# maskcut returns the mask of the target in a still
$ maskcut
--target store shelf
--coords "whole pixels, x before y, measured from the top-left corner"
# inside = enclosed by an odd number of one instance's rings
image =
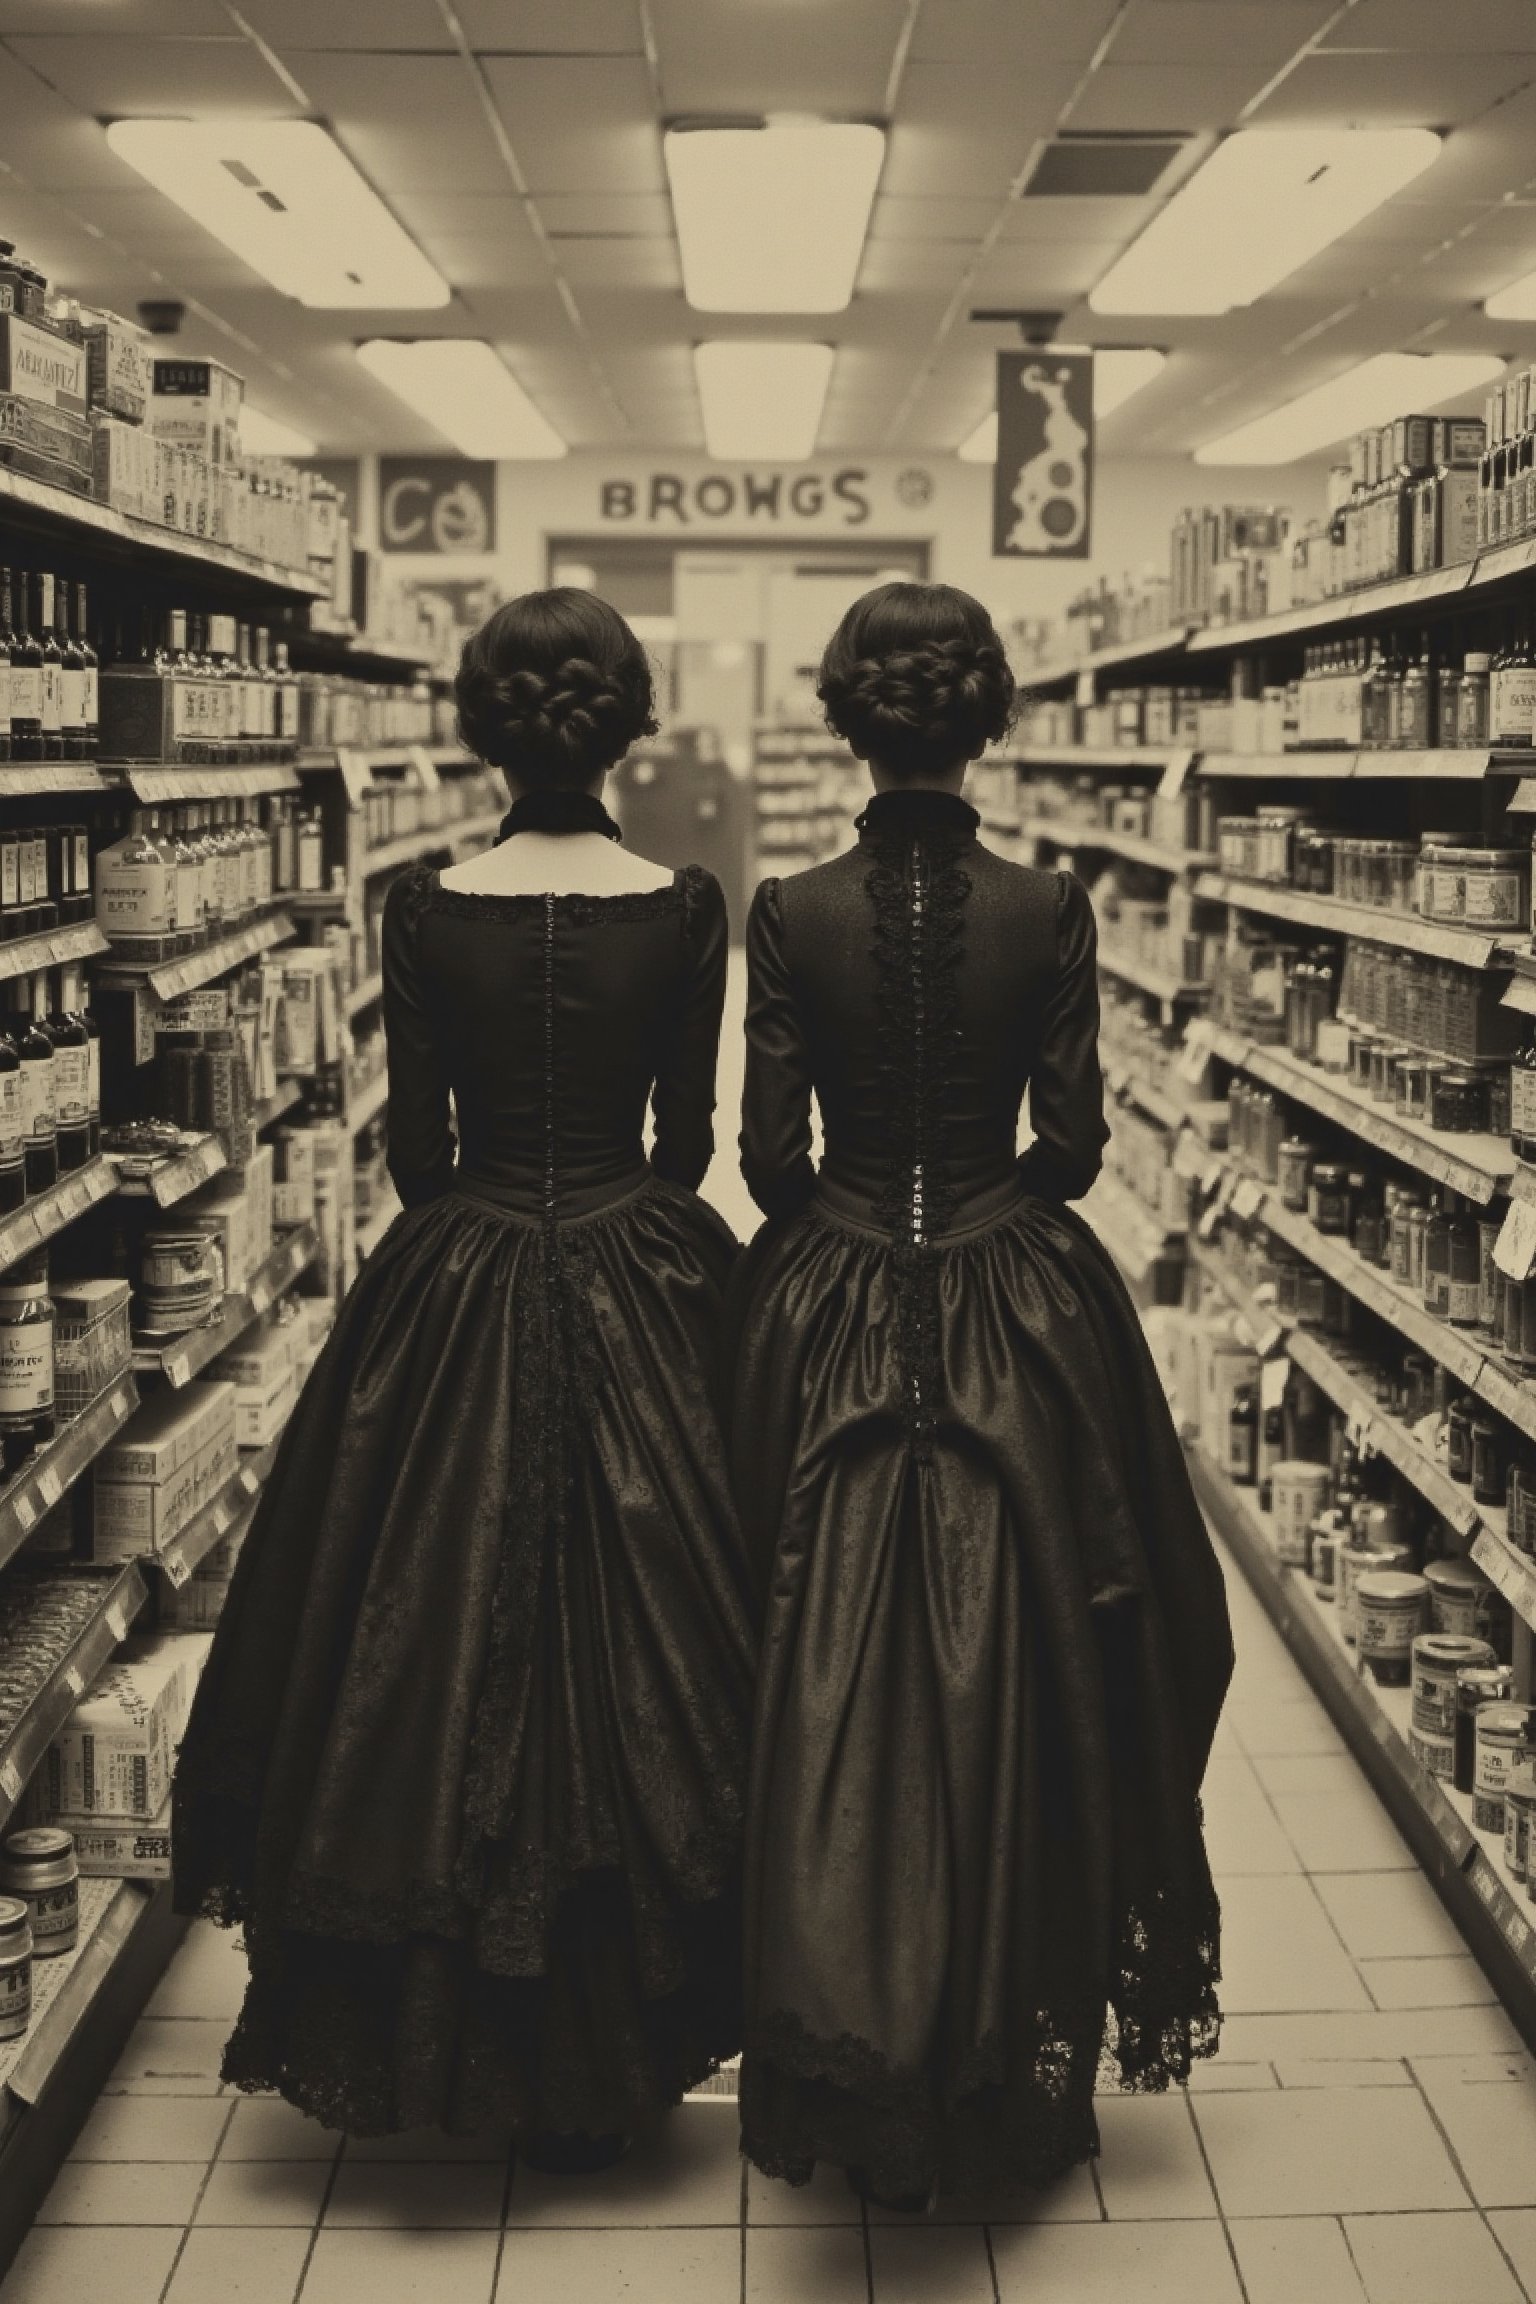
[[[94,549],[142,566],[143,559],[163,560],[251,588],[302,598],[323,598],[330,587],[322,580],[219,544],[129,516],[92,500],[0,467],[0,515],[11,529],[26,527],[39,536],[69,546],[78,556]]]
[[[107,1387],[89,1407],[61,1423],[53,1439],[36,1451],[20,1471],[0,1488],[0,1567],[11,1559],[43,1516],[89,1467],[138,1404],[139,1394],[131,1374],[124,1374]]]
[[[253,1126],[257,1135],[300,1104],[305,1094],[305,1082],[296,1078],[281,1079],[274,1093],[257,1105],[253,1114]]]
[[[114,956],[102,971],[106,977],[148,985],[161,1000],[170,1001],[219,978],[248,959],[291,938],[295,932],[286,908],[181,958],[166,962],[138,964]]]
[[[1526,1626],[1536,1627],[1536,1563],[1512,1547],[1505,1534],[1491,1526],[1483,1526],[1472,1545],[1471,1557],[1485,1572]]]
[[[1140,663],[1183,651],[1190,631],[1186,624],[1167,628],[1139,639],[1110,644],[1076,657],[1025,669],[1018,676],[1018,687],[1026,692],[1076,679],[1080,674]]]
[[[1080,1212],[1124,1272],[1137,1283],[1146,1279],[1153,1267],[1183,1235],[1176,1228],[1165,1224],[1114,1176],[1105,1171],[1080,1203]]]
[[[1467,1488],[1453,1481],[1427,1445],[1409,1428],[1378,1405],[1367,1383],[1332,1352],[1325,1341],[1304,1328],[1294,1327],[1286,1331],[1286,1350],[1293,1361],[1342,1410],[1366,1449],[1386,1458],[1447,1524],[1462,1536],[1471,1536],[1483,1526],[1482,1517]]]
[[[205,1133],[198,1141],[152,1164],[144,1174],[124,1174],[125,1164],[133,1162],[134,1155],[108,1153],[118,1173],[118,1191],[126,1197],[150,1198],[162,1209],[176,1204],[229,1166],[224,1144],[217,1136]]]
[[[182,767],[132,762],[103,762],[102,773],[110,782],[127,786],[139,800],[147,804],[166,804],[237,797],[256,797],[299,790],[299,775],[292,764],[257,764],[221,767]]]
[[[388,1072],[382,1072],[357,1091],[349,1101],[346,1116],[347,1128],[354,1134],[381,1112],[388,1101]]]
[[[116,1169],[106,1156],[100,1155],[27,1203],[25,1207],[0,1221],[0,1273],[46,1243],[96,1203],[118,1191]]]
[[[1473,969],[1512,964],[1511,946],[1493,933],[1424,919],[1419,916],[1355,904],[1277,884],[1250,880],[1206,870],[1195,880],[1195,896],[1248,912],[1454,962]]]
[[[1144,1114],[1166,1129],[1175,1131],[1184,1124],[1188,1116],[1185,1110],[1134,1066],[1128,1064],[1106,1049],[1103,1056],[1104,1077],[1112,1092],[1126,1096]]]
[[[498,811],[417,832],[398,840],[364,849],[361,862],[362,875],[366,878],[406,865],[426,856],[452,850],[476,840],[492,838],[501,825],[502,813]]]
[[[1130,983],[1170,1005],[1177,1000],[1203,996],[1210,987],[1204,982],[1187,982],[1134,956],[1119,951],[1100,941],[1097,956],[1100,969],[1119,980]]]
[[[1011,747],[1007,757],[1022,766],[1049,766],[1082,771],[1120,769],[1162,770],[1187,747],[1128,746],[1093,747],[1065,744],[1057,746],[1028,744]]]
[[[74,924],[0,945],[0,981],[11,980],[50,967],[94,957],[109,951],[108,939],[93,920]]]
[[[106,791],[109,787],[109,777],[97,763],[89,761],[38,761],[0,763],[0,798],[33,798]]]
[[[1468,561],[1380,584],[1361,588],[1321,601],[1264,617],[1207,627],[1190,635],[1188,655],[1197,656],[1249,648],[1263,648],[1278,641],[1303,639],[1310,634],[1420,606],[1426,602],[1451,599],[1473,587],[1481,562]]]
[[[382,974],[376,974],[366,979],[349,994],[346,1003],[346,1013],[349,1019],[354,1018],[381,999],[383,990]]]
[[[1195,772],[1203,780],[1254,780],[1268,783],[1314,783],[1322,781],[1428,781],[1482,782],[1491,774],[1508,772],[1516,756],[1496,754],[1486,750],[1450,748],[1412,751],[1385,749],[1296,751],[1279,754],[1204,754]],[[1535,755],[1528,773],[1536,773]]]
[[[1253,1045],[1229,1030],[1215,1029],[1206,1036],[1213,1055],[1271,1086],[1394,1159],[1484,1205],[1509,1188],[1517,1165],[1506,1139],[1484,1134],[1449,1134],[1432,1130],[1427,1124],[1389,1111],[1353,1085],[1275,1048]]]
[[[1051,821],[1026,817],[1019,828],[1024,834],[1073,852],[1101,851],[1175,875],[1211,866],[1215,859],[1208,853],[1177,848],[1103,826],[1081,824],[1062,819]]]
[[[104,1879],[82,1879],[79,1884],[79,1917],[77,1941],[71,1952],[33,1963],[33,2019],[23,2036],[0,2044],[0,2083],[20,2105],[35,2103],[64,2058],[150,1902],[153,1892],[145,1883]]]
[[[8,1819],[27,1781],[52,1741],[66,1723],[81,1695],[95,1680],[145,1600],[147,1590],[137,1565],[130,1562],[118,1568],[99,1570],[73,1569],[71,1575],[99,1583],[99,1598],[90,1618],[54,1661],[48,1676],[7,1735],[0,1736],[0,1827]]]
[[[1486,1397],[1483,1378],[1489,1363],[1472,1333],[1451,1327],[1425,1310],[1421,1301],[1377,1268],[1357,1257],[1342,1238],[1319,1232],[1306,1217],[1284,1207],[1275,1194],[1255,1185],[1258,1197],[1254,1212],[1265,1228],[1335,1280],[1349,1294],[1450,1372],[1466,1389]],[[1527,1419],[1536,1429],[1536,1391],[1534,1387]]]
[[[1412,1696],[1407,1688],[1381,1687],[1341,1639],[1333,1608],[1315,1598],[1308,1579],[1279,1562],[1270,1521],[1258,1511],[1252,1492],[1232,1485],[1197,1444],[1188,1449],[1191,1474],[1201,1504],[1415,1853],[1527,2041],[1536,2042],[1536,1938],[1523,1888],[1506,1874],[1500,1842],[1474,1828],[1469,1800],[1424,1770],[1407,1741]]]
[[[144,1555],[145,1564],[160,1570],[173,1588],[178,1588],[190,1578],[210,1552],[224,1538],[260,1492],[270,1474],[277,1453],[278,1439],[261,1450],[241,1450],[241,1462],[225,1486],[162,1548]]]
[[[1261,1357],[1267,1358],[1290,1333],[1272,1306],[1261,1302],[1228,1264],[1222,1253],[1210,1243],[1200,1237],[1198,1228],[1188,1245],[1191,1258],[1241,1315],[1254,1348]]]
[[[314,1226],[306,1224],[289,1231],[256,1271],[247,1289],[227,1294],[218,1313],[210,1323],[159,1344],[137,1343],[133,1352],[133,1366],[136,1373],[162,1375],[175,1389],[186,1385],[244,1332],[312,1263],[319,1247]]]

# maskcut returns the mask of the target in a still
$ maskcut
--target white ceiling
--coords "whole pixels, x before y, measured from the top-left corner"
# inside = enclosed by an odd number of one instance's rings
[[[688,346],[704,333],[785,334],[784,321],[711,323],[685,306],[660,145],[668,119],[800,109],[889,122],[888,156],[856,296],[848,312],[804,327],[840,346],[821,442],[830,451],[952,448],[990,405],[992,355],[1010,332],[970,321],[974,306],[1061,309],[1063,341],[1161,343],[1173,354],[1163,375],[1105,428],[1108,451],[1180,454],[1375,350],[1424,347],[1536,357],[1536,326],[1488,323],[1477,302],[1536,263],[1536,0],[571,0],[0,0],[0,225],[64,288],[119,307],[174,294],[189,304],[185,345],[231,358],[258,404],[340,450],[437,444],[350,356],[355,337],[405,331],[400,314],[311,314],[280,297],[109,153],[103,116],[227,112],[322,117],[455,288],[451,307],[409,319],[409,331],[487,335],[573,446],[697,448],[702,441]],[[1441,157],[1410,189],[1252,309],[1212,320],[1096,322],[1083,300],[1158,199],[1020,197],[1043,140],[1062,131],[1179,131],[1198,139],[1170,182],[1224,129],[1301,122],[1432,126],[1449,132]]]

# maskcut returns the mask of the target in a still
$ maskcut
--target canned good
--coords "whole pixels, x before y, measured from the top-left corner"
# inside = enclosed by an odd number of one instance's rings
[[[1456,1744],[1454,1736],[1410,1725],[1409,1744],[1412,1755],[1430,1775],[1441,1781],[1449,1782],[1453,1779]]]
[[[1475,1740],[1476,1723],[1483,1708],[1492,1705],[1507,1704],[1514,1696],[1514,1677],[1510,1667],[1496,1665],[1462,1668],[1457,1675],[1457,1710],[1454,1784],[1457,1790],[1469,1795],[1473,1793],[1476,1773]]]
[[[221,1258],[213,1236],[183,1228],[166,1228],[144,1234],[140,1266],[140,1294],[145,1328],[156,1333],[173,1334],[208,1322],[217,1296],[222,1294]]]
[[[1279,1151],[1278,1184],[1283,1205],[1296,1212],[1304,1213],[1307,1207],[1309,1175],[1318,1150],[1316,1145],[1298,1136],[1282,1140]]]
[[[1504,1853],[1506,1867],[1515,1879],[1526,1881],[1528,1874],[1531,1817],[1536,1808],[1536,1766],[1529,1758],[1515,1762],[1510,1768],[1504,1789]]]
[[[0,1896],[0,2039],[14,2039],[26,2033],[32,2010],[32,1937],[28,1905],[20,1899]]]
[[[1430,1589],[1430,1622],[1432,1632],[1486,1644],[1486,1612],[1482,1597],[1490,1587],[1486,1574],[1471,1560],[1450,1556],[1427,1563],[1423,1572]],[[1467,1662],[1495,1660],[1491,1647],[1487,1659],[1467,1658]]]
[[[1412,1554],[1405,1545],[1367,1547],[1354,1543],[1340,1545],[1337,1557],[1338,1591],[1341,1633],[1347,1643],[1355,1645],[1358,1631],[1357,1590],[1359,1579],[1364,1575],[1410,1570],[1412,1565]]]
[[[1424,1622],[1430,1593],[1423,1575],[1404,1570],[1369,1571],[1355,1578],[1355,1606],[1357,1644],[1362,1662],[1370,1664],[1378,1681],[1394,1686],[1408,1683],[1414,1642]]]
[[[1319,1526],[1313,1530],[1310,1542],[1310,1573],[1319,1601],[1331,1603],[1335,1599],[1337,1584],[1337,1564],[1341,1540],[1337,1530]]]
[[[1504,1828],[1504,1798],[1510,1770],[1527,1749],[1527,1735],[1531,1714],[1525,1706],[1513,1703],[1491,1703],[1483,1705],[1476,1715],[1473,1784],[1474,1825],[1479,1829],[1501,1835]]]
[[[1347,1235],[1349,1227],[1349,1208],[1346,1167],[1337,1163],[1317,1163],[1312,1168],[1307,1191],[1307,1215],[1320,1232],[1336,1235]]]
[[[1332,1480],[1327,1466],[1303,1460],[1285,1460],[1274,1465],[1271,1474],[1271,1503],[1279,1558],[1284,1564],[1303,1568],[1307,1562],[1309,1527],[1326,1502]]]
[[[1462,1133],[1482,1133],[1488,1129],[1488,1083],[1483,1076],[1468,1071],[1444,1071],[1433,1086],[1429,1118],[1432,1128],[1438,1131]]]
[[[1461,1671],[1495,1662],[1491,1649],[1482,1640],[1430,1630],[1415,1637],[1412,1650],[1412,1722],[1415,1727],[1427,1733],[1453,1738],[1456,1720],[1458,1677]],[[1434,1582],[1427,1567],[1425,1577],[1430,1586],[1432,1613],[1434,1605]]]
[[[29,1909],[35,1957],[44,1958],[67,1953],[77,1942],[79,1914],[78,1869],[72,1835],[65,1829],[50,1826],[23,1829],[9,1834],[0,1846],[0,1891],[25,1902]]]

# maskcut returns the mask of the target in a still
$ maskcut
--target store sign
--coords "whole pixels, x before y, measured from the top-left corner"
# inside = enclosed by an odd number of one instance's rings
[[[458,458],[384,457],[379,464],[380,513],[378,538],[385,553],[474,556],[494,551],[496,543],[496,465]]]
[[[806,466],[710,465],[659,467],[602,476],[597,483],[597,514],[603,527],[648,532],[796,535],[840,533],[872,526],[876,529],[921,526],[935,495],[933,476],[922,467],[905,467],[893,473],[866,465],[820,463]]]
[[[1087,558],[1090,547],[1094,455],[1093,354],[1047,350],[999,353],[997,367],[998,450],[994,474],[993,554],[1000,557]]]

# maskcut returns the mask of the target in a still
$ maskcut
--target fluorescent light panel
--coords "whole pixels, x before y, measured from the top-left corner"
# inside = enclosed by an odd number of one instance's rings
[[[1166,364],[1167,354],[1153,348],[1107,348],[1094,353],[1094,413],[1100,422],[1157,376]],[[955,451],[962,461],[995,464],[997,447],[997,416],[993,409]]]
[[[566,454],[566,444],[489,345],[481,340],[444,338],[404,342],[377,338],[357,345],[357,356],[363,367],[467,456],[486,459],[552,459]]]
[[[450,287],[378,198],[327,130],[312,121],[119,120],[108,125],[107,140],[115,153],[281,292],[314,309],[428,309],[448,304]]]
[[[240,438],[243,452],[251,456],[301,459],[315,456],[317,441],[295,428],[246,403],[240,413]]]
[[[1483,309],[1488,317],[1501,321],[1528,321],[1536,318],[1536,270],[1523,275],[1485,301]]]
[[[1279,408],[1195,450],[1195,462],[1204,465],[1260,465],[1288,463],[1328,447],[1365,427],[1380,426],[1404,414],[1427,412],[1488,383],[1504,373],[1505,361],[1490,355],[1382,353]]]
[[[1252,303],[1359,223],[1431,164],[1440,150],[1440,137],[1430,130],[1252,129],[1229,136],[1159,212],[1090,293],[1090,307],[1104,314],[1218,314]]]
[[[715,341],[695,346],[694,362],[708,452],[718,460],[804,461],[814,453],[834,359],[833,348],[827,344]]]
[[[664,141],[686,296],[691,307],[701,311],[826,313],[843,310],[851,300],[884,154],[885,132],[870,125],[779,118],[758,126],[669,130]]]

